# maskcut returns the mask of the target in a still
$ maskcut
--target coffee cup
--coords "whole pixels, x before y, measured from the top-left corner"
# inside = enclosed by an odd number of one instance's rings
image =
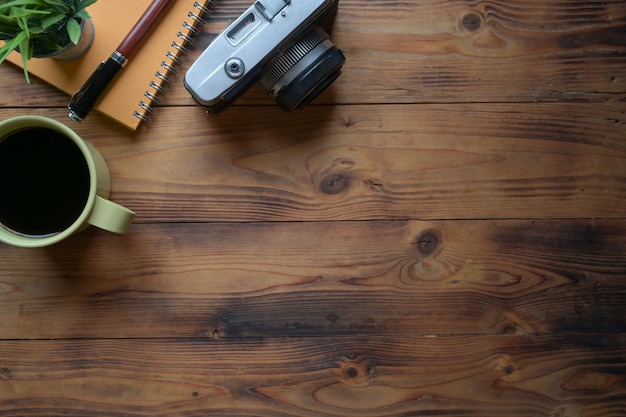
[[[18,116],[0,122],[0,242],[22,247],[43,247],[59,242],[91,225],[115,233],[124,234],[134,217],[134,212],[109,200],[111,179],[105,160],[95,147],[81,138],[73,130],[56,120],[40,116]]]

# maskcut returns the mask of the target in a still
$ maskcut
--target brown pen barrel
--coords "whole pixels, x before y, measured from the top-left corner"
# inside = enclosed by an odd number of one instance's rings
[[[132,55],[137,48],[143,38],[149,31],[152,26],[173,0],[154,0],[151,4],[119,46],[116,50],[126,58]]]

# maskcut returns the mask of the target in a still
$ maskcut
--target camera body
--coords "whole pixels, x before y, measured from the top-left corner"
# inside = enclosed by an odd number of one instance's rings
[[[265,91],[272,96],[283,110],[290,111],[304,107],[335,80],[340,75],[345,59],[343,53],[332,44],[327,33],[319,25],[336,11],[339,0],[258,0],[235,21],[219,34],[187,71],[184,78],[184,85],[196,102],[212,114],[217,114],[229,106],[242,94],[258,81]]]

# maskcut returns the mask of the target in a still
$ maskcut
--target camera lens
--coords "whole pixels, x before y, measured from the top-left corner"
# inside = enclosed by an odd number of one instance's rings
[[[345,61],[343,53],[330,41],[329,36],[321,27],[314,27],[311,31],[302,36],[297,42],[283,53],[267,70],[260,80],[260,84],[268,94],[272,95],[279,106],[286,111],[290,111],[303,108],[328,87],[341,73],[341,69]]]

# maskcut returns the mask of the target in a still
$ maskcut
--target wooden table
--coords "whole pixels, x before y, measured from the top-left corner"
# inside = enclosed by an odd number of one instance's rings
[[[626,5],[624,1],[389,1],[341,0],[332,37],[348,58],[342,77],[307,110],[285,114],[256,87],[222,115],[209,118],[181,86],[185,70],[224,25],[248,7],[251,1],[221,1],[150,122],[133,133],[97,113],[78,126],[65,117],[68,97],[37,79],[28,87],[19,68],[1,64],[0,119],[27,114],[45,115],[64,122],[104,153],[113,177],[112,199],[138,212],[127,236],[117,236],[92,228],[46,250],[0,246],[0,415],[5,416],[189,416],[383,416],[613,417],[626,415]]]

